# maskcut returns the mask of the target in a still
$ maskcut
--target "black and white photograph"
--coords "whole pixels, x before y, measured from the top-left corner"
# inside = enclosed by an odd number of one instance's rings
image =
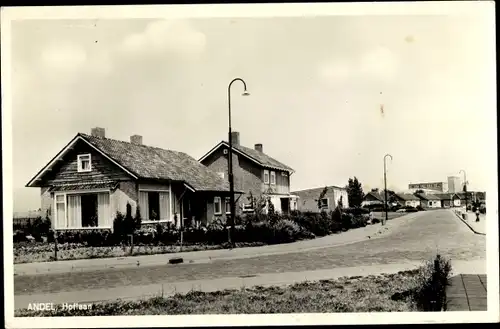
[[[485,1],[457,2],[165,5],[136,6],[4,7],[1,11],[3,219],[6,328],[27,328],[166,326],[498,322],[499,316],[496,62],[494,2]]]

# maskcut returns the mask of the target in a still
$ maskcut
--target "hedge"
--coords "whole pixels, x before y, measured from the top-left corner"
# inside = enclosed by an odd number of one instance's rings
[[[289,214],[251,214],[238,218],[238,223],[231,240],[236,243],[248,243],[261,242],[267,244],[285,243],[322,236],[355,228],[366,226],[368,216],[365,210],[358,208],[349,208],[345,209],[337,209],[331,212],[305,212],[293,211]],[[92,247],[130,245],[131,243],[130,235],[133,235],[133,245],[176,245],[180,243],[182,233],[170,223],[164,223],[140,225],[140,221],[132,217],[130,212],[125,216],[117,212],[112,230],[97,229],[93,230],[79,230],[57,231],[57,244],[79,245]],[[182,235],[183,244],[196,244],[217,245],[226,243],[228,239],[228,230],[226,224],[219,220],[211,223],[207,226],[198,228],[190,227],[185,228]],[[53,231],[49,230],[45,234],[48,243],[53,243],[55,238]],[[22,242],[25,233],[16,231],[14,242]]]

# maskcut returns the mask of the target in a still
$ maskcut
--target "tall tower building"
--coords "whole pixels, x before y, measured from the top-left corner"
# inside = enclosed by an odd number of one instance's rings
[[[448,179],[448,192],[450,193],[454,193],[461,192],[462,190],[462,183],[460,177],[456,176],[449,176]]]

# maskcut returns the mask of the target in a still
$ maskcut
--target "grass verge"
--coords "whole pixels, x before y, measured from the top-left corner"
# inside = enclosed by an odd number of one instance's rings
[[[181,250],[180,245],[157,246],[149,245],[145,245],[134,246],[134,250],[132,255],[130,253],[130,246],[91,247],[78,245],[74,245],[67,247],[59,244],[57,253],[59,261],[68,260],[86,259],[107,258],[112,258],[130,256],[153,255],[158,254],[164,254],[184,252],[212,250],[225,249],[229,247],[225,245],[196,244],[183,246]],[[33,250],[29,247],[14,248],[14,264],[45,262],[54,261],[54,246],[45,244],[40,250]],[[252,243],[236,243],[234,248],[263,246],[265,243],[254,242]],[[44,250],[49,249],[50,251]]]
[[[215,292],[206,292],[192,291],[186,295],[178,294],[171,297],[157,297],[136,301],[118,301],[94,304],[90,310],[66,310],[57,305],[54,311],[41,311],[25,309],[15,311],[16,317],[57,316],[137,315],[217,314],[251,314],[274,313],[324,313],[347,312],[397,312],[420,311],[441,311],[446,303],[445,289],[451,267],[449,262],[438,256],[433,262],[429,262],[416,270],[404,271],[394,274],[348,277],[332,280],[323,280],[315,282],[305,282],[284,286],[243,288],[239,290],[227,290]]]

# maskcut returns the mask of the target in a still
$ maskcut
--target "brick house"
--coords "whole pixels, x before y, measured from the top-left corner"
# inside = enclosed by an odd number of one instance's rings
[[[250,194],[255,198],[265,195],[269,198],[273,205],[276,212],[287,212],[296,208],[296,196],[290,194],[290,176],[294,173],[293,169],[264,153],[262,144],[255,144],[254,149],[246,147],[240,144],[240,136],[239,132],[232,132],[233,150],[233,175],[235,188],[245,193],[235,200],[236,206],[236,214],[239,214],[254,211],[252,203],[250,201]],[[221,141],[208,152],[199,159],[199,161],[213,171],[218,173],[223,179],[228,180],[228,154],[229,144],[225,141]]]
[[[128,142],[106,138],[104,128],[94,128],[90,135],[79,133],[43,168],[25,186],[41,188],[41,204],[42,214],[48,212],[54,229],[85,229],[89,228],[106,229],[112,228],[117,210],[125,214],[127,202],[131,205],[134,214],[138,204],[144,224],[153,223],[172,222],[179,228],[182,217],[186,226],[193,224],[206,224],[218,218],[225,217],[227,207],[224,203],[225,197],[230,195],[228,183],[217,174],[185,153],[143,145],[141,136],[133,135]]]
[[[298,197],[297,210],[302,211],[310,211],[317,212],[318,210],[325,211],[333,211],[338,205],[341,199],[344,208],[349,208],[347,190],[344,188],[336,186],[327,186],[325,196],[324,194],[320,201],[319,198],[324,190],[325,187],[302,190],[291,192]],[[318,207],[318,200],[320,204],[319,203],[320,207]]]

